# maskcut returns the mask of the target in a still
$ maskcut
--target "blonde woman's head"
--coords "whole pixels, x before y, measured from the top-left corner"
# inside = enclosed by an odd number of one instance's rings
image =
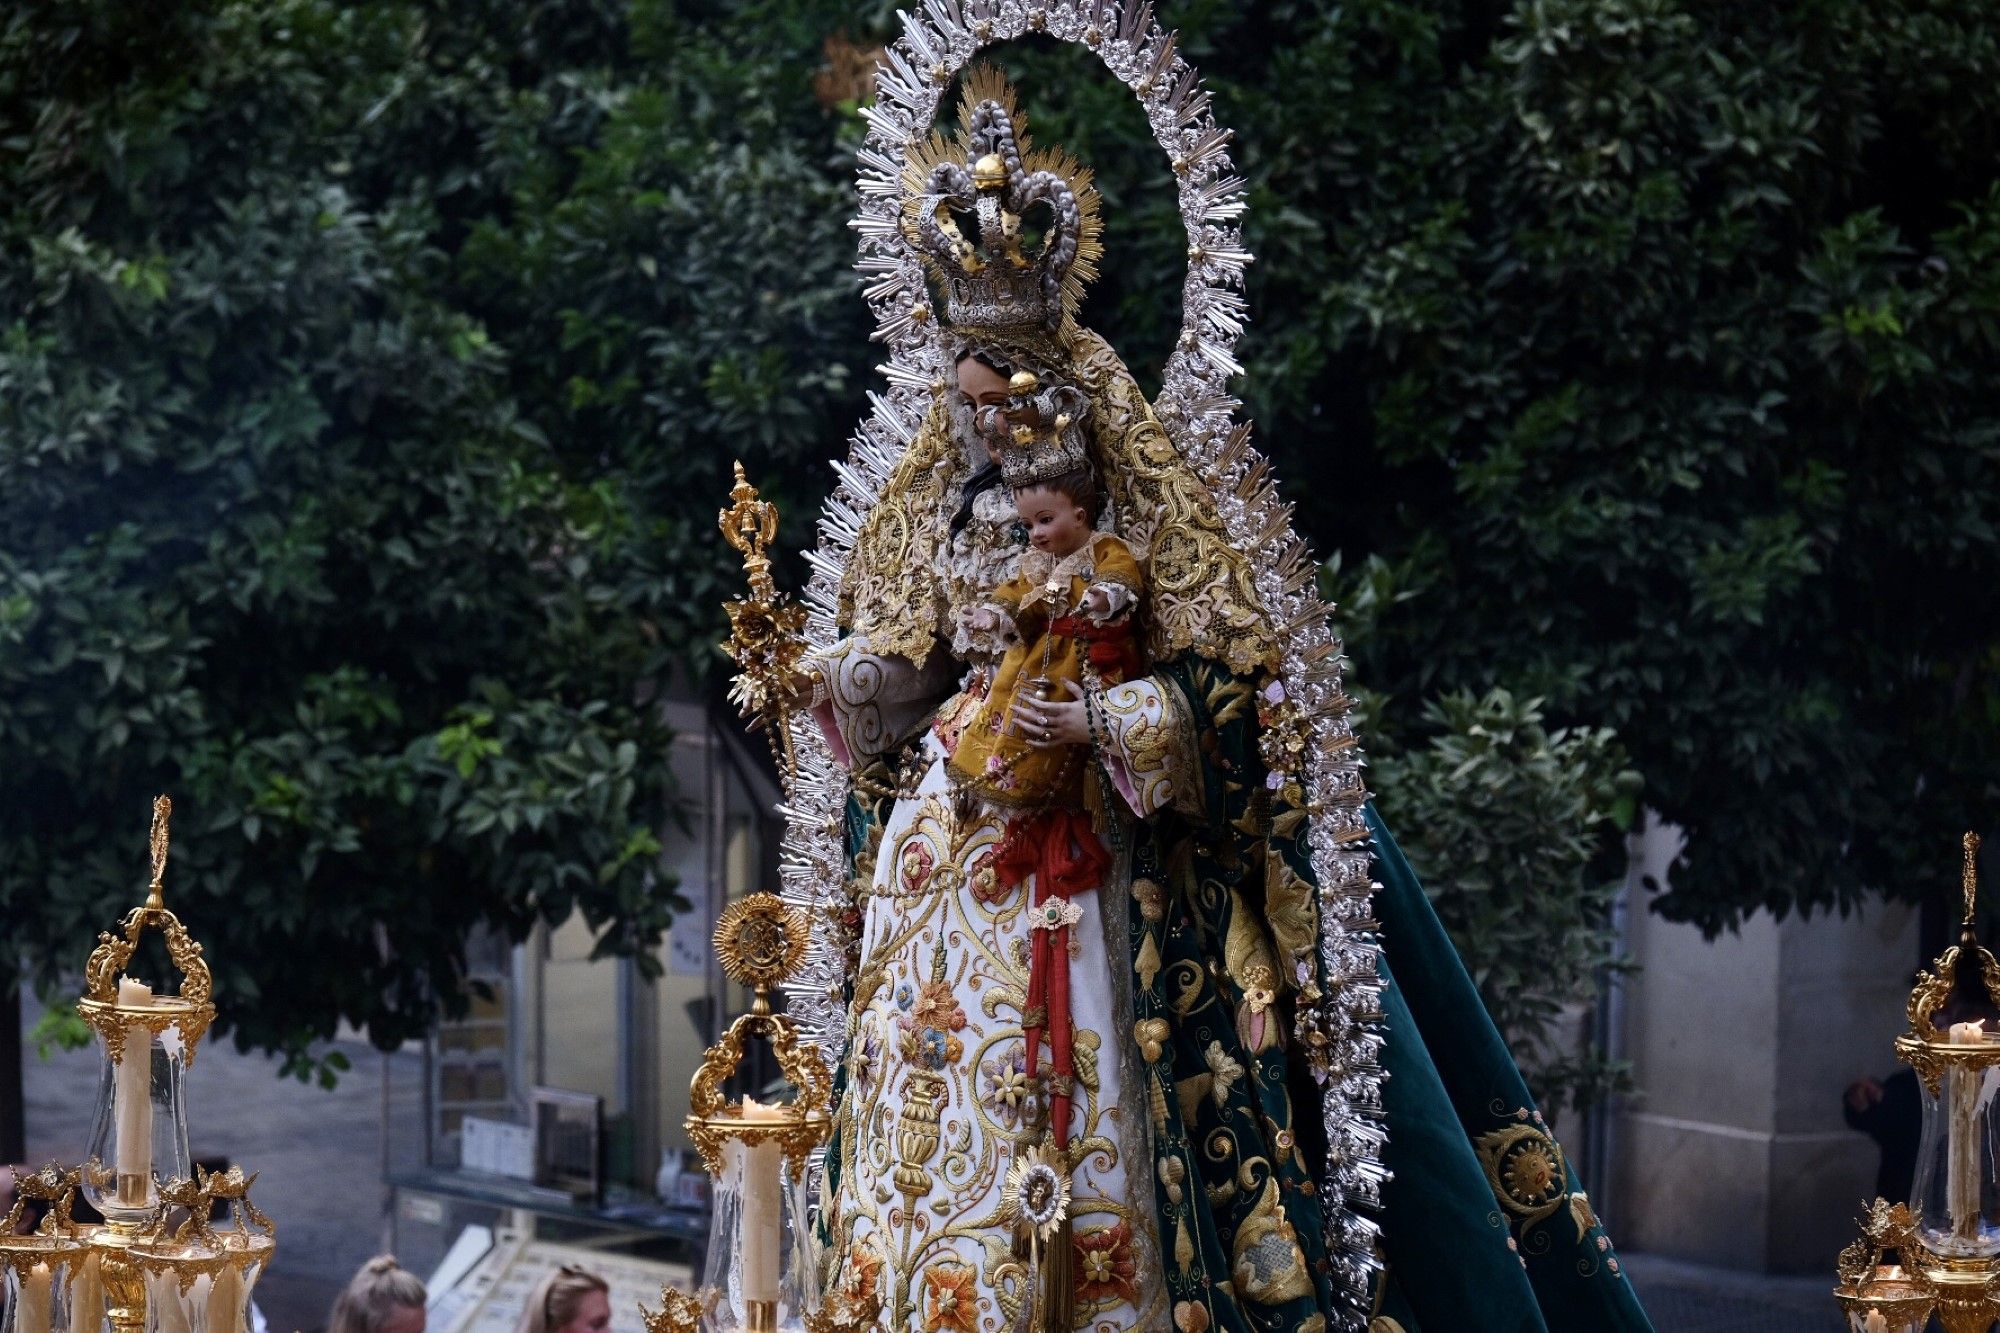
[[[399,1265],[392,1256],[382,1255],[368,1261],[335,1300],[329,1319],[328,1333],[425,1333],[427,1291],[422,1281]]]
[[[548,1275],[529,1296],[515,1333],[606,1333],[611,1317],[608,1285],[604,1280],[580,1267],[566,1264]]]

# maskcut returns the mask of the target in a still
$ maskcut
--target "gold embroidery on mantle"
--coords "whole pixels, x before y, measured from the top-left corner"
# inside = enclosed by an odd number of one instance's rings
[[[1539,1125],[1524,1120],[1481,1135],[1474,1145],[1498,1203],[1518,1221],[1518,1228],[1523,1235],[1559,1211],[1568,1198],[1567,1173],[1560,1145]]]

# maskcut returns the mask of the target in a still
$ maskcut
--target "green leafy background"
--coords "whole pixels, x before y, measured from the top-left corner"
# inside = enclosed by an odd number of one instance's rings
[[[585,914],[608,953],[650,950],[678,902],[654,871],[655,833],[674,806],[653,699],[676,682],[710,689],[718,602],[735,580],[712,526],[734,457],[786,508],[785,543],[800,547],[878,360],[851,269],[850,178],[866,54],[892,27],[885,3],[439,0],[16,0],[0,18],[0,894],[9,962],[52,985],[141,882],[147,801],[164,789],[181,803],[172,893],[216,959],[226,1025],[310,1075],[342,1017],[390,1043],[461,1003],[465,931]],[[1649,807],[1691,833],[1658,911],[1716,931],[1755,911],[1851,906],[1872,892],[1937,893],[1952,879],[1954,833],[1991,807],[2000,748],[2000,387],[2000,29],[1974,0],[1751,6],[1683,0],[1356,0],[1343,4],[1163,4],[1214,89],[1252,187],[1253,323],[1242,390],[1342,606],[1381,800],[1511,1035],[1533,1046],[1608,960],[1602,923],[1624,831]],[[1182,251],[1168,175],[1131,97],[1074,49],[1010,49],[1041,139],[1065,142],[1100,171],[1113,258],[1087,314],[1139,366],[1157,365],[1176,327]]]

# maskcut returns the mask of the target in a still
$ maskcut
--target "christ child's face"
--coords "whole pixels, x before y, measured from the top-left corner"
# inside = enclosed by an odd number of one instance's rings
[[[1087,511],[1062,492],[1045,486],[1031,486],[1016,491],[1017,513],[1027,529],[1030,542],[1035,548],[1057,556],[1067,556],[1082,548],[1089,539],[1092,531]]]

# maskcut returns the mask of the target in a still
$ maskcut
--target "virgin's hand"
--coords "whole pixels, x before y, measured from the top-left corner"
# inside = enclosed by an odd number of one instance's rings
[[[1071,699],[1045,701],[1023,698],[1017,700],[1011,715],[1014,724],[1032,747],[1038,748],[1089,743],[1090,734],[1083,689],[1076,681],[1063,681]]]
[[[772,701],[782,708],[794,711],[803,711],[811,705],[823,676],[819,668],[811,667],[794,673],[774,684],[771,694]],[[758,711],[747,704],[739,706],[739,715],[745,718],[755,716]]]

